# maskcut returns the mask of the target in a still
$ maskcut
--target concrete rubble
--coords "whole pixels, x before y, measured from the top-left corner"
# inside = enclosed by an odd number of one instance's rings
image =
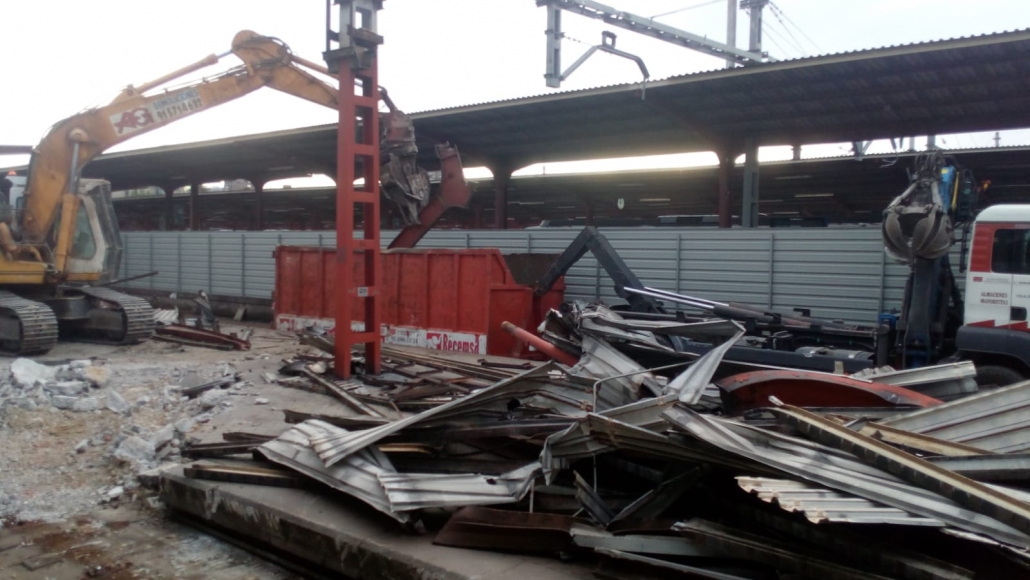
[[[97,504],[96,496],[71,482],[42,494],[32,488],[47,489],[74,473],[85,482],[92,473],[109,475],[127,493],[138,487],[134,474],[154,468],[163,461],[180,462],[182,445],[200,422],[208,421],[223,408],[227,392],[220,388],[208,396],[209,406],[177,394],[185,374],[176,363],[124,364],[82,358],[49,363],[21,357],[0,368],[0,436],[8,440],[5,453],[0,455],[0,521],[57,521]],[[46,453],[26,456],[24,452],[37,446],[47,439],[67,433],[72,439],[64,445],[65,452],[78,458],[69,465],[53,465],[42,486],[32,486],[34,464],[52,462]],[[204,378],[222,375],[224,364],[212,369],[188,362],[185,366]],[[124,494],[104,495],[105,501],[114,501]]]

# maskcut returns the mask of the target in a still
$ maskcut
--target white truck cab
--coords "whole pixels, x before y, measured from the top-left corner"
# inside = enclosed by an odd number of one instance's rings
[[[969,267],[966,274],[964,324],[988,328],[1006,328],[1014,330],[1028,331],[1027,312],[1030,307],[1030,205],[996,205],[983,210],[976,219],[973,233]]]
[[[975,221],[966,279],[964,309],[964,324],[958,331],[955,344],[959,351],[976,362],[978,367],[988,365],[1004,367],[1021,376],[1008,377],[1018,380],[1030,375],[1030,328],[1028,324],[1028,311],[1030,307],[1030,204],[991,206],[980,212]]]

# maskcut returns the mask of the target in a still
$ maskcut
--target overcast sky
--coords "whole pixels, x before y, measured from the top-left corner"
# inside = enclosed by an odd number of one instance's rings
[[[235,32],[246,28],[283,39],[297,54],[319,62],[324,45],[324,0],[178,0],[169,3],[144,0],[5,0],[0,56],[3,71],[1,144],[36,144],[51,124],[82,109],[107,102],[126,84],[140,84],[215,52],[226,51]],[[544,71],[546,12],[531,0],[386,0],[380,19],[380,33],[386,38],[380,56],[380,80],[400,107],[411,112],[545,93]],[[766,51],[782,59],[1018,29],[1030,27],[1030,8],[1025,0],[776,0],[779,11],[766,10]],[[258,92],[129,141],[114,149],[134,149],[334,122],[337,113],[266,88]],[[655,20],[724,42],[726,31],[726,0],[605,0],[608,5],[648,17],[699,5]],[[617,29],[619,48],[643,57],[654,79],[722,67],[720,60]],[[632,62],[598,53],[562,85],[562,91],[640,80],[640,72]],[[564,15],[565,34],[588,44],[596,44],[605,25],[573,14]],[[990,144],[989,135],[944,137],[946,148]],[[566,66],[587,47],[567,40],[563,47]],[[1003,134],[1003,145],[1030,142],[1030,132]],[[747,44],[747,15],[740,12],[738,46]],[[231,56],[205,71],[209,75],[239,63]],[[27,157],[0,157],[0,166],[24,162]],[[823,150],[844,152],[844,145]]]

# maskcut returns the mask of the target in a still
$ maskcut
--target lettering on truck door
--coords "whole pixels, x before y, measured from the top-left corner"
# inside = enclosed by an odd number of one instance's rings
[[[974,247],[975,257],[967,277],[965,324],[986,327],[1009,327],[1015,325],[1026,329],[1026,308],[1030,303],[1030,265],[1028,261],[1027,246],[1030,241],[1030,230],[1011,224],[987,224],[977,224],[978,231],[975,242],[989,247],[989,260],[975,258],[984,256],[986,247]],[[1027,298],[1015,298],[1017,293]]]

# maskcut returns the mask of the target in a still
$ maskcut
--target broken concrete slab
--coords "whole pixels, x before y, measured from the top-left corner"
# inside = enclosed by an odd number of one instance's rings
[[[213,389],[205,392],[198,398],[202,408],[206,409],[210,409],[215,407],[222,403],[228,395],[228,393],[219,389]]]
[[[81,397],[76,399],[72,407],[72,410],[78,412],[90,412],[98,410],[102,408],[102,403],[98,397]]]
[[[106,408],[111,411],[119,414],[127,412],[130,408],[129,404],[118,392],[111,390],[113,391],[108,391],[106,399]]]
[[[431,535],[415,535],[400,529],[394,522],[364,508],[363,504],[306,490],[205,481],[186,478],[180,465],[160,476],[161,498],[168,507],[201,519],[209,526],[252,540],[255,544],[270,546],[283,553],[320,564],[339,574],[354,578],[379,578],[388,576],[398,580],[433,578],[456,580],[489,578],[493,580],[559,580],[593,578],[590,566],[533,556],[455,549],[433,545]]]
[[[51,394],[65,396],[78,396],[87,392],[89,387],[89,383],[82,381],[60,381],[46,384],[43,389]]]
[[[140,472],[137,476],[137,480],[141,486],[147,489],[155,490],[159,489],[160,477],[167,471],[180,467],[177,463],[172,463],[164,463],[155,468]]]
[[[111,373],[107,367],[97,366],[88,366],[78,370],[77,375],[80,379],[86,381],[96,388],[103,388],[107,386],[110,381]]]
[[[159,450],[170,443],[175,438],[175,429],[173,424],[168,424],[163,427],[154,433],[150,440],[151,445],[157,450]]]
[[[38,385],[42,385],[55,380],[58,368],[40,364],[28,358],[19,358],[11,363],[11,373],[14,379],[15,383],[23,388],[27,388]]]
[[[34,399],[30,397],[16,397],[7,399],[8,404],[14,405],[23,410],[30,411],[35,411],[38,407],[38,405]]]
[[[138,436],[134,435],[124,439],[118,446],[112,455],[117,459],[129,463],[137,463],[146,464],[155,460],[155,448],[150,442],[143,439]]]
[[[79,397],[55,395],[50,397],[50,403],[54,408],[64,410],[72,410],[79,399]]]
[[[187,434],[192,430],[195,425],[195,421],[190,418],[184,418],[174,423],[174,428],[176,433],[181,436],[185,436]]]

